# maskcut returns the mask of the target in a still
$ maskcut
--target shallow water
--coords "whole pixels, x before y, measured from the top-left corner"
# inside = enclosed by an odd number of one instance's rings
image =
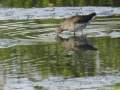
[[[19,14],[19,8],[15,11],[13,8],[14,14],[13,15],[4,17],[5,13],[10,11],[12,9],[8,9],[0,13],[0,55],[0,89],[3,90],[61,90],[113,90],[119,88],[113,84],[120,82],[120,55],[119,57],[120,51],[120,17],[120,13],[119,8],[113,8],[109,7],[108,9],[105,7],[83,7],[82,12],[87,9],[86,13],[80,13],[85,14],[93,12],[94,10],[99,13],[97,17],[95,17],[91,23],[84,31],[84,38],[90,42],[91,42],[93,46],[99,50],[89,50],[83,49],[83,47],[78,50],[74,51],[68,50],[71,49],[66,47],[63,41],[67,42],[72,41],[74,42],[73,36],[73,32],[63,32],[60,36],[61,41],[58,42],[55,35],[54,30],[61,23],[65,20],[65,17],[69,17],[75,14],[80,7],[67,7],[66,11],[64,10],[61,14],[54,10],[56,16],[51,17],[50,13],[53,12],[50,8],[42,8],[50,12],[44,16],[45,13],[41,13],[44,15],[36,14],[26,9],[23,10],[21,14]],[[66,15],[67,10],[71,10],[75,11],[74,13],[70,12],[70,14]],[[27,18],[29,17],[24,15],[32,13],[33,17],[31,18]],[[81,32],[77,32],[77,37],[81,36]],[[33,12],[37,8],[31,9]],[[107,12],[103,12],[104,8]],[[59,10],[63,9],[61,6]],[[36,19],[37,15],[40,16]],[[89,10],[92,8],[91,12]],[[60,16],[63,15],[63,17]]]

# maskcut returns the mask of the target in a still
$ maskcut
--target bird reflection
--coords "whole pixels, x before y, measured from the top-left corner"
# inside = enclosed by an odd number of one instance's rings
[[[69,50],[74,51],[78,51],[91,50],[97,50],[97,48],[89,41],[84,37],[82,36],[76,37],[78,36],[70,37],[67,39],[63,38],[59,36],[55,36],[57,37],[55,38],[57,43],[61,44],[62,46]]]

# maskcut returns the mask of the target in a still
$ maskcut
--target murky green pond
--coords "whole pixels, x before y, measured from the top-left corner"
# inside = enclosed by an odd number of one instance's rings
[[[120,90],[120,55],[120,8],[118,7],[114,8],[110,7],[55,7],[49,8],[30,8],[26,9],[22,8],[0,8],[0,67],[0,90]],[[85,28],[83,32],[84,36],[81,37],[81,32],[77,32],[74,38],[72,32],[64,32],[57,38],[54,32],[55,28],[59,25],[68,17],[78,14],[87,14],[95,11],[98,14],[93,20],[90,25]],[[79,47],[74,47],[74,45],[70,48],[71,42],[73,42],[81,45],[84,40],[91,43],[92,47],[86,46],[88,45],[83,45]]]

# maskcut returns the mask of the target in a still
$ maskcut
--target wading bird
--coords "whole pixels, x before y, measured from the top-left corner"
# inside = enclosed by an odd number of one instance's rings
[[[74,37],[75,35],[75,31],[79,31],[77,30],[83,31],[84,28],[89,24],[90,24],[90,22],[95,15],[96,17],[96,13],[92,13],[88,15],[81,15],[73,16],[65,20],[60,26],[56,28],[55,32],[57,36],[62,32],[68,30],[66,31],[70,31],[74,32]],[[83,35],[83,32],[82,33]]]

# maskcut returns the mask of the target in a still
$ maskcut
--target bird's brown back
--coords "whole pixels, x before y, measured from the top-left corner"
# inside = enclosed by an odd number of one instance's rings
[[[60,26],[62,29],[67,30],[67,29],[72,30],[74,27],[75,22],[76,23],[80,24],[81,23],[86,23],[93,18],[96,14],[94,13],[87,15],[81,15],[73,16],[65,20],[61,26]]]
[[[73,22],[76,23],[85,23],[92,19],[96,14],[94,13],[87,15],[79,15],[71,17],[72,20],[73,18]]]

